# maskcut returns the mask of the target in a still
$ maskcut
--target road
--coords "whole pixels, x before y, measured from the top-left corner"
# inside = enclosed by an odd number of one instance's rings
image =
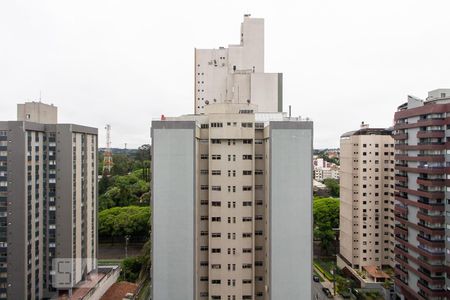
[[[323,286],[320,282],[313,282],[313,299],[318,300],[322,300],[329,299],[322,290]],[[331,290],[330,290],[331,292],[333,291]]]

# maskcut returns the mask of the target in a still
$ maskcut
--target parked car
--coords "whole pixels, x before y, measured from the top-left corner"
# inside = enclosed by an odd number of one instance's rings
[[[320,282],[320,280],[319,276],[315,275],[313,275],[313,281],[316,282]]]
[[[330,290],[329,289],[324,287],[323,289],[322,287],[322,290],[328,298],[333,298],[333,296]]]

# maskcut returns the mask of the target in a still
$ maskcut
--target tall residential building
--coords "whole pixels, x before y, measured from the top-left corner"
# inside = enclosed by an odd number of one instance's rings
[[[245,104],[250,101],[258,106],[258,112],[282,112],[282,73],[264,73],[264,20],[260,18],[251,18],[246,14],[241,25],[240,44],[236,45],[231,45],[227,48],[221,47],[217,49],[195,49],[195,114],[204,114],[207,103],[241,103]]]
[[[277,109],[278,98],[274,97],[273,111],[251,99],[242,103],[226,98],[219,102],[205,103],[200,113],[173,118],[165,118],[152,122],[152,262],[152,300],[220,299],[225,300],[258,299],[311,299],[312,295],[312,138],[313,122],[287,117]],[[242,28],[256,26],[262,30],[262,20],[245,17]],[[258,52],[248,60],[242,58],[242,65],[257,64],[252,61],[263,54]],[[243,37],[250,40],[262,38],[262,31]],[[253,95],[264,94],[264,91],[257,91]],[[204,82],[214,79],[208,76]]]
[[[0,299],[40,299],[50,297],[61,289],[67,291],[96,268],[97,240],[97,129],[71,124],[57,124],[57,107],[37,102],[18,104],[18,121],[0,121]],[[55,258],[61,259],[64,264],[64,278],[54,277],[60,273],[54,268]],[[63,287],[61,282],[54,282],[55,278],[64,282]]]
[[[425,101],[409,96],[407,102],[398,107],[395,117],[395,125],[396,175],[395,216],[397,223],[395,230],[397,244],[395,248],[397,266],[395,282],[398,291],[403,299],[450,299],[450,262],[450,194],[450,168],[450,146],[449,142],[450,132],[450,89],[439,89],[429,92],[428,97]]]
[[[394,211],[394,142],[391,129],[370,128],[363,124],[359,130],[349,132],[342,135],[340,141],[340,160],[341,164],[340,175],[340,246],[339,257],[349,266],[355,269],[374,266],[380,268],[386,266],[394,267]]]

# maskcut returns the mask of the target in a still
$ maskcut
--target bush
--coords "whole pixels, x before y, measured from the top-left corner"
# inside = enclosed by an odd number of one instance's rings
[[[121,266],[122,270],[119,279],[121,281],[136,282],[139,277],[140,272],[142,267],[142,259],[139,255],[138,257],[130,257],[123,260],[122,259]]]

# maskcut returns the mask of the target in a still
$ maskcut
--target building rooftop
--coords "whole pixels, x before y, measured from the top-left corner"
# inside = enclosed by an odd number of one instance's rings
[[[375,279],[384,278],[384,279],[388,279],[391,277],[376,266],[372,265],[370,266],[363,266],[363,269],[367,272],[369,276]]]

